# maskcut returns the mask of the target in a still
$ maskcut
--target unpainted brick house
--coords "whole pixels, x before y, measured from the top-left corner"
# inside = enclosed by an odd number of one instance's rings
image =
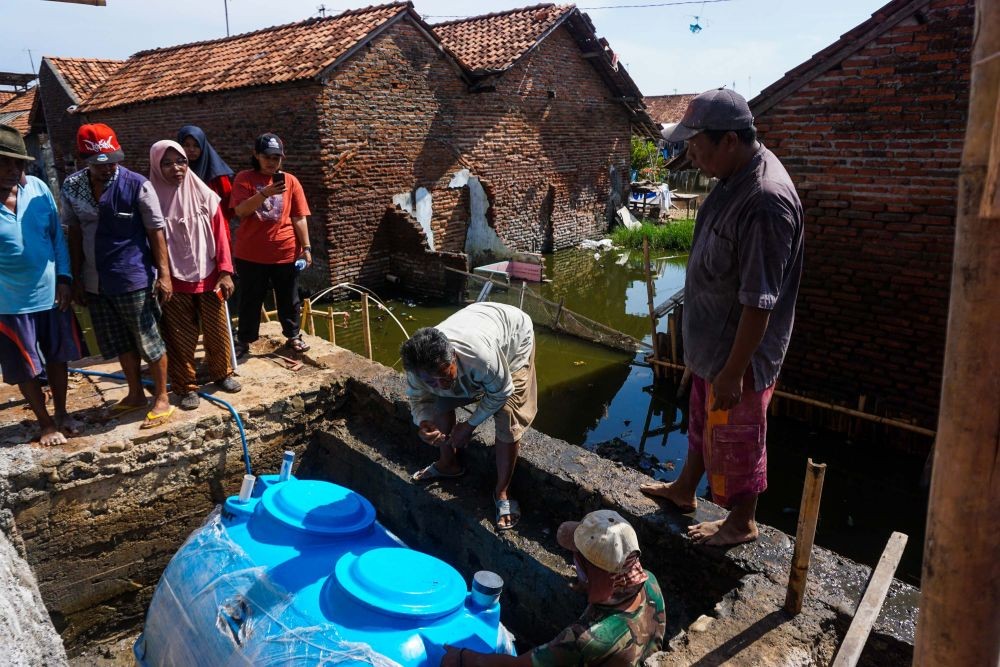
[[[158,139],[173,138],[180,125],[198,124],[233,168],[247,168],[254,136],[272,130],[286,140],[286,169],[300,178],[312,210],[311,235],[318,256],[329,260],[311,275],[312,283],[352,281],[378,287],[390,273],[414,294],[437,295],[447,288],[446,266],[467,269],[469,255],[559,249],[604,232],[627,184],[630,134],[637,132],[655,136],[656,128],[644,110],[640,92],[586,16],[572,6],[541,5],[431,27],[408,4],[397,2],[223,39],[141,52],[131,57],[78,106],[86,121],[107,123],[117,130],[129,167],[148,172],[148,147]]]
[[[852,406],[865,395],[868,409],[913,420],[930,429],[936,426],[948,310],[959,169],[967,115],[974,8],[972,0],[894,0],[833,44],[788,73],[750,102],[763,141],[783,161],[798,189],[806,215],[806,260],[791,344],[781,379],[783,387]]]

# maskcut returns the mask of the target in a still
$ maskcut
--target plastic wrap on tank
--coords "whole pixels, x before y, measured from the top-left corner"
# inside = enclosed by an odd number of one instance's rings
[[[316,625],[315,621],[298,614],[292,605],[292,596],[269,580],[265,568],[256,566],[246,552],[228,536],[220,511],[216,508],[203,526],[191,535],[167,566],[151,602],[143,635],[136,644],[136,656],[143,664],[184,667],[230,667],[256,665],[374,665],[378,667],[397,666],[396,662],[372,650],[370,645],[343,640],[336,626],[329,624]],[[214,631],[204,632],[205,619],[214,619]]]

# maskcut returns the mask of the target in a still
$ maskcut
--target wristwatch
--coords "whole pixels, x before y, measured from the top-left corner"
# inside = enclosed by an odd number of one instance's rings
[[[311,255],[311,246],[303,246],[302,251],[305,252],[310,252]]]

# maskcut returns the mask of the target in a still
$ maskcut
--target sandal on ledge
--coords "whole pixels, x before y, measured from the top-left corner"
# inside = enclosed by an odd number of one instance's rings
[[[296,337],[287,339],[286,344],[290,349],[296,352],[305,352],[310,349],[310,345],[305,342],[301,337],[301,333]]]
[[[499,531],[506,531],[516,526],[520,519],[521,514],[518,501],[508,499],[500,500],[494,499],[496,510],[496,529]],[[510,523],[505,526],[500,525],[500,520],[506,516],[510,516]]]

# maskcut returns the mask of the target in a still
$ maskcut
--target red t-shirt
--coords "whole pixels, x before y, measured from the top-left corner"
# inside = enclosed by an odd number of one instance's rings
[[[295,176],[285,173],[286,190],[283,194],[270,197],[250,215],[241,218],[236,234],[234,256],[239,259],[262,264],[282,264],[295,262],[300,252],[290,219],[311,215],[301,185]],[[254,170],[246,170],[237,174],[233,182],[230,203],[233,209],[271,183],[273,179]]]

